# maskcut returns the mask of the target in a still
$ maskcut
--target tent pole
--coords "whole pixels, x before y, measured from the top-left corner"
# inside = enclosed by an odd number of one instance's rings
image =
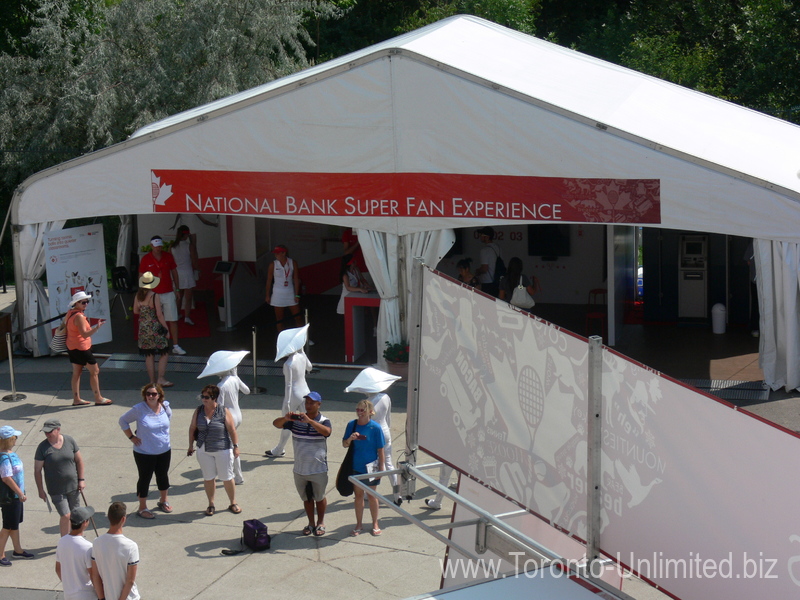
[[[408,294],[407,292],[408,288],[406,278],[406,236],[399,234],[397,251],[398,259],[398,291],[399,313],[399,325],[401,340],[410,340],[409,321],[408,316],[409,308]]]
[[[588,357],[588,390],[587,427],[587,533],[586,552],[587,566],[590,567],[592,562],[600,558],[600,541],[602,498],[602,473],[601,466],[602,444],[602,354],[603,350],[602,337],[593,335],[589,338]]]
[[[406,433],[406,463],[412,466],[416,466],[418,444],[419,385],[421,354],[421,328],[423,312],[423,275],[424,263],[420,256],[413,259],[411,288],[417,292],[413,294],[412,312],[410,321],[411,325],[409,333],[410,356],[409,367],[409,380],[407,402]],[[401,496],[411,500],[415,493],[415,479],[408,476],[408,471],[404,470],[400,484]]]
[[[21,262],[20,249],[19,228],[12,225],[12,249],[15,284],[16,304],[17,325],[20,330],[25,327],[25,294],[23,272]]]

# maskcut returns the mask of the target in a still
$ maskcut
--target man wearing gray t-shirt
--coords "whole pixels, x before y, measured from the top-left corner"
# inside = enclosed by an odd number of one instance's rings
[[[70,512],[80,505],[80,492],[85,488],[84,463],[77,444],[72,437],[61,433],[61,423],[57,418],[46,421],[41,431],[45,434],[46,439],[40,443],[35,452],[34,475],[39,497],[43,500],[47,499],[43,483],[43,476],[51,499],[60,517],[60,533],[62,537],[70,532]]]

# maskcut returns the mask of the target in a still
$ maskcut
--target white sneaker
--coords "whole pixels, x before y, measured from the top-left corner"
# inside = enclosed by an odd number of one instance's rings
[[[185,319],[185,323],[188,325],[193,326],[195,325],[195,323],[190,317],[186,317]]]
[[[429,508],[434,510],[438,510],[441,509],[441,505],[436,503],[433,499],[426,499],[425,501],[425,505]]]
[[[177,344],[173,346],[172,353],[178,355],[185,355],[186,353],[187,352],[178,345]]]

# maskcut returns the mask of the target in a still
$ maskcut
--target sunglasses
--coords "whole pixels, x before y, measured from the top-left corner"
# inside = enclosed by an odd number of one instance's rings
[[[201,395],[201,399],[214,399],[211,396],[207,395]]]
[[[89,300],[82,300],[77,302],[79,303],[77,304],[88,304],[89,302]]]
[[[155,396],[155,397],[159,396],[159,393],[157,392],[146,392],[146,396]]]

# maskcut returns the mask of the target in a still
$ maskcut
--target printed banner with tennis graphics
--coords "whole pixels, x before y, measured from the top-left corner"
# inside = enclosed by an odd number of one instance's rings
[[[506,220],[649,224],[660,224],[660,182],[654,179],[568,179],[564,178],[426,173],[295,173],[171,170],[151,171],[153,212],[230,214],[275,217],[286,216],[454,218]]]
[[[800,437],[657,373],[610,350],[603,349],[603,376],[601,548],[607,555],[683,600],[787,598],[800,597],[800,523],[795,506],[800,493]],[[423,449],[576,538],[586,540],[588,344],[584,339],[425,269],[420,372],[419,444]]]
[[[72,295],[82,290],[93,297],[84,311],[90,324],[95,325],[100,319],[109,320],[110,316],[104,245],[103,228],[101,224],[45,232],[44,244],[51,317],[67,312]],[[99,328],[91,338],[94,345],[112,340],[112,331],[110,326]],[[58,326],[59,322],[55,321],[51,323],[52,331]]]

